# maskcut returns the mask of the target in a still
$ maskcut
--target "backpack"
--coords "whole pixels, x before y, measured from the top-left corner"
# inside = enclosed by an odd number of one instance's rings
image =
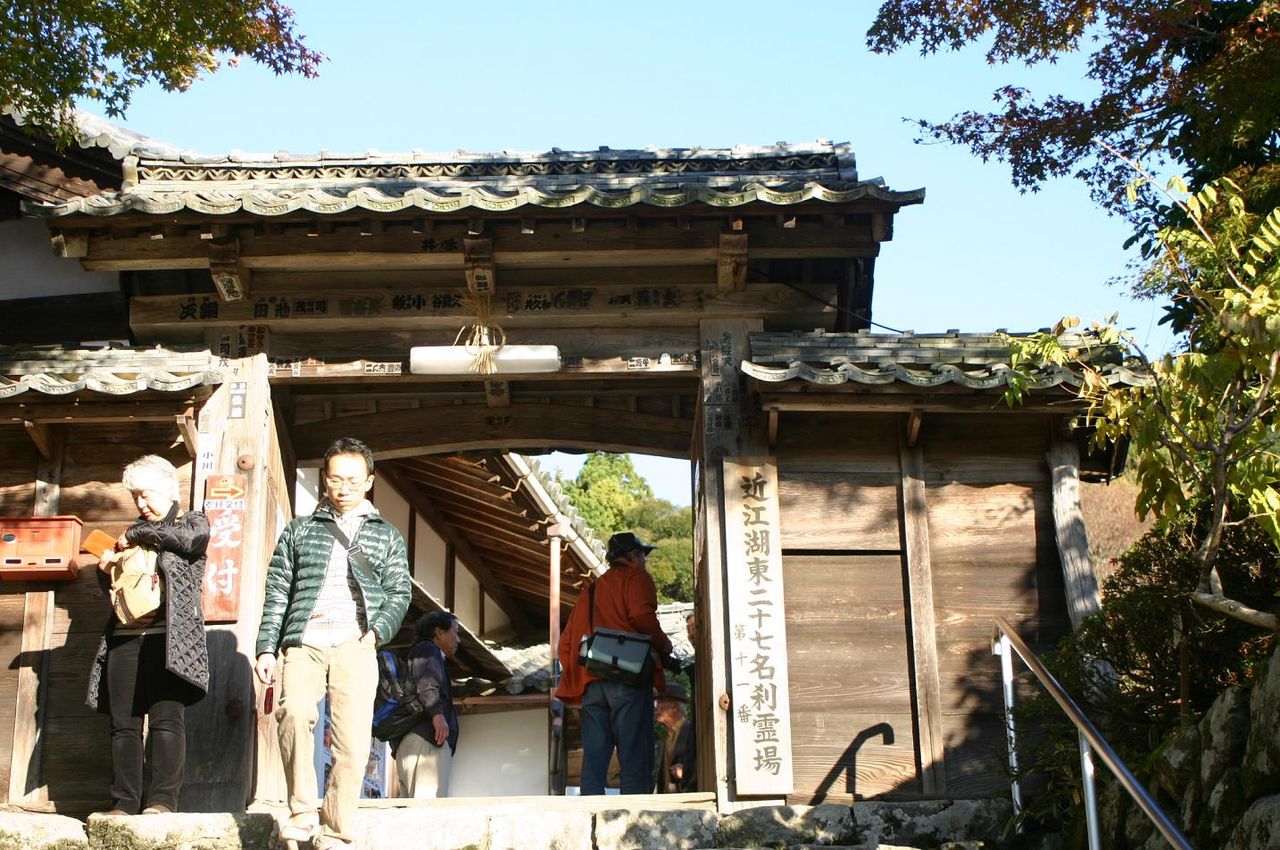
[[[418,697],[416,683],[410,675],[407,659],[393,650],[384,649],[377,652],[378,681],[375,699],[372,732],[378,740],[396,743],[423,717],[424,709]]]

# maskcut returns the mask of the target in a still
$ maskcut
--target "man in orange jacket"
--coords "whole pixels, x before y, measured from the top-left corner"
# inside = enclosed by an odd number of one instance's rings
[[[581,594],[557,647],[563,674],[555,696],[567,704],[581,704],[583,755],[580,788],[581,795],[603,795],[608,764],[616,747],[621,770],[621,794],[651,793],[655,739],[653,688],[664,694],[666,686],[662,666],[671,663],[672,644],[658,622],[656,587],[646,568],[647,554],[656,547],[645,545],[632,532],[621,532],[610,537],[606,558],[611,567],[595,583],[594,616],[590,610],[591,594]],[[663,665],[654,665],[653,687],[637,687],[598,678],[578,664],[578,647],[582,638],[590,632],[592,619],[597,627],[644,634],[651,638],[651,650],[657,654]]]

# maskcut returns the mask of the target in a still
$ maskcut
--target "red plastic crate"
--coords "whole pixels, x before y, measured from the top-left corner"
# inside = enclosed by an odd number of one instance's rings
[[[78,573],[75,557],[79,551],[82,523],[76,516],[54,516],[50,517],[0,517],[0,579],[11,581],[50,580],[67,580],[76,578]]]

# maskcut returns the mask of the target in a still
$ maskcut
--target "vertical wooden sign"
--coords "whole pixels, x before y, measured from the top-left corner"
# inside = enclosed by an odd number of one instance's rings
[[[788,667],[776,463],[771,457],[725,458],[723,472],[729,644],[732,701],[730,711],[738,793],[745,795],[773,795],[790,793],[793,789]]]
[[[209,475],[205,484],[205,496],[203,509],[209,519],[210,537],[202,597],[203,616],[207,623],[229,623],[238,621],[241,569],[247,487],[245,475]]]

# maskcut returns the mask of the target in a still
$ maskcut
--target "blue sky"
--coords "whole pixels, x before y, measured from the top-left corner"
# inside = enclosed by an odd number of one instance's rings
[[[1038,92],[1089,92],[1082,61],[1067,60],[1049,68],[988,67],[979,50],[925,58],[910,50],[888,58],[868,53],[863,42],[877,4],[863,0],[796,4],[657,2],[634,4],[573,2],[438,4],[429,2],[286,0],[311,46],[329,56],[318,79],[278,78],[251,63],[219,71],[184,93],[141,92],[122,121],[133,130],[202,153],[231,152],[476,151],[756,145],[824,139],[852,142],[861,178],[882,177],[892,189],[927,188],[925,204],[903,209],[877,263],[873,320],[896,330],[1024,331],[1050,326],[1064,314],[1100,319],[1114,312],[1156,351],[1168,346],[1153,303],[1131,301],[1109,281],[1125,272],[1127,226],[1092,207],[1083,185],[1061,180],[1027,196],[1011,188],[1007,166],[977,161],[965,148],[913,143],[914,130],[904,118],[942,119],[964,109],[984,109],[995,87],[1014,82]],[[688,502],[687,466],[649,476],[660,496]]]

